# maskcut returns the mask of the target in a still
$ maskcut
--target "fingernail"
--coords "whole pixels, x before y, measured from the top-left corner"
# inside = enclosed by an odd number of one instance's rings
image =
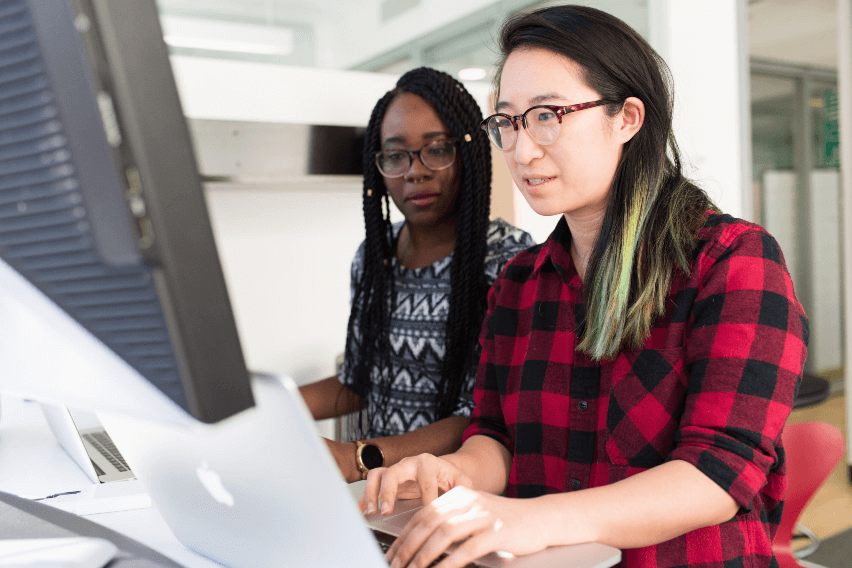
[[[390,511],[390,506],[389,502],[383,502],[381,506],[381,510],[382,514],[386,514]]]
[[[395,557],[391,564],[391,568],[401,568],[401,562],[398,557],[396,559]]]
[[[366,511],[367,514],[372,514],[376,512],[376,508],[375,507],[372,503],[367,506]]]

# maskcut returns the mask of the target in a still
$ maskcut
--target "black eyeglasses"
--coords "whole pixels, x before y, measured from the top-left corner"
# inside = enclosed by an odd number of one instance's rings
[[[563,115],[615,102],[607,100],[596,101],[565,106],[538,105],[532,107],[520,115],[512,116],[502,113],[491,115],[481,122],[481,128],[486,131],[491,142],[500,150],[509,150],[514,147],[518,136],[518,120],[527,131],[531,138],[540,144],[545,145],[552,144],[558,138]]]
[[[392,178],[402,177],[411,167],[414,157],[418,157],[424,166],[433,171],[443,170],[451,166],[455,160],[457,139],[453,138],[446,138],[433,141],[414,151],[402,149],[391,149],[379,151],[375,155],[375,161],[379,170],[385,177]]]

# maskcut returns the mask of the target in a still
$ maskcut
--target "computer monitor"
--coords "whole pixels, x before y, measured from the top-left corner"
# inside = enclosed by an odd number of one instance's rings
[[[255,404],[213,236],[188,129],[183,116],[154,0],[0,0],[0,353],[0,392],[65,403],[70,406],[171,422],[194,419],[207,423],[217,422]]]

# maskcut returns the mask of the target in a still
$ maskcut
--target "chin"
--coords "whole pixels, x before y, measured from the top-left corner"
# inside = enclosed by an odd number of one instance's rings
[[[545,200],[535,199],[529,199],[531,198],[525,194],[525,198],[528,204],[535,213],[541,216],[549,217],[550,216],[560,215],[564,213],[563,209],[558,206],[557,204],[549,203]]]

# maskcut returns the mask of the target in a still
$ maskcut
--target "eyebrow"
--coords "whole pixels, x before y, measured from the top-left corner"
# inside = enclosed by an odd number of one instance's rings
[[[528,101],[530,106],[530,107],[538,105],[550,100],[559,99],[566,100],[566,97],[556,92],[551,92],[533,97]],[[508,107],[513,106],[507,101],[499,101],[495,106],[495,110],[498,112],[502,111]]]
[[[400,136],[393,136],[384,140],[381,147],[385,147],[391,144],[401,144],[405,143],[405,139]],[[429,132],[423,135],[424,138],[429,139],[443,137],[449,137],[452,135],[448,132],[442,131],[436,131],[432,132]]]

